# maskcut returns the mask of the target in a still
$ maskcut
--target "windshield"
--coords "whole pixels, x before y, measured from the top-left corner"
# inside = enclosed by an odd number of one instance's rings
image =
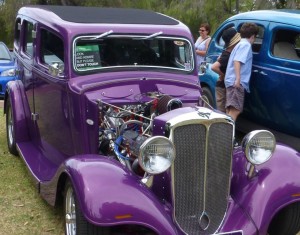
[[[191,44],[188,40],[181,38],[157,37],[149,39],[144,37],[112,36],[99,39],[89,36],[75,38],[73,46],[73,66],[76,71],[81,72],[86,71],[95,72],[102,69],[117,67],[137,67],[166,68],[175,70],[190,71],[194,68],[192,48]]]
[[[11,60],[10,52],[8,51],[6,47],[2,44],[0,44],[0,60]]]

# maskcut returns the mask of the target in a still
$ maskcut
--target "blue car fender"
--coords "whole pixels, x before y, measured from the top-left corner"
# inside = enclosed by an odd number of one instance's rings
[[[216,83],[219,77],[218,74],[211,70],[211,64],[208,64],[208,66],[204,74],[199,74],[199,81],[201,85],[201,87],[208,87],[214,99],[214,105],[216,105],[215,96],[215,89]]]

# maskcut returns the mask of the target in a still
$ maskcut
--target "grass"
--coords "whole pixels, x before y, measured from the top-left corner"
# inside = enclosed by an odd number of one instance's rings
[[[54,208],[47,204],[40,196],[31,179],[31,177],[21,157],[17,157],[10,154],[7,148],[5,118],[3,114],[3,108],[0,108],[0,209],[1,213],[0,220],[0,235],[4,234],[15,235],[53,235],[59,235],[64,234],[63,221],[62,207]]]

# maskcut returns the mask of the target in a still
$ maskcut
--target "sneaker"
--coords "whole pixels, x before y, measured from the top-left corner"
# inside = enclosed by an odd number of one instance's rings
[[[233,147],[235,148],[239,146],[239,144],[235,138],[233,142]]]

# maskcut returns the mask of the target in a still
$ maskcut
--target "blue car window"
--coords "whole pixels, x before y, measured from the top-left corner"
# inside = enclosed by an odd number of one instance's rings
[[[253,52],[257,52],[257,54],[260,50],[263,42],[265,29],[264,28],[263,26],[259,25],[258,24],[259,32],[256,36],[256,39],[252,46],[252,48]]]
[[[254,53],[258,53],[260,50],[262,46],[264,38],[265,27],[264,26],[257,23],[257,22],[253,22],[256,23],[259,29],[259,31],[257,35],[256,34],[256,39],[252,46],[252,50]],[[244,22],[242,22],[238,27],[238,32],[239,32],[241,27]]]
[[[234,24],[230,24],[228,25],[221,31],[220,32],[217,37],[216,41],[218,46],[222,47],[223,48],[225,44],[224,40],[222,39],[222,35],[224,31],[225,30],[229,28],[234,27]]]
[[[300,32],[299,32],[292,30],[281,29],[276,31],[274,35],[272,49],[273,47],[273,55],[276,57],[283,58],[291,60],[300,60],[299,52],[300,42]]]
[[[9,52],[6,47],[2,44],[0,44],[0,60],[11,60],[11,57]]]

